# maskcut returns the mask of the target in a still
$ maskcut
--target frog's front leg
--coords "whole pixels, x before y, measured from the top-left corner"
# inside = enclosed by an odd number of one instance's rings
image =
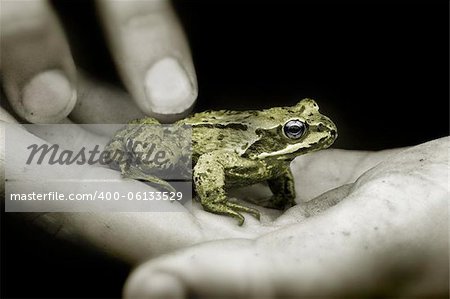
[[[201,155],[194,168],[194,175],[193,175],[196,192],[204,209],[212,213],[228,215],[237,219],[239,224],[242,225],[245,219],[239,212],[247,212],[259,219],[260,215],[259,211],[233,202],[228,202],[225,190],[227,165],[239,165],[240,170],[248,167],[252,167],[252,162],[231,152],[221,151],[214,151],[209,153]]]
[[[287,204],[291,206],[296,205],[295,198],[296,194],[295,189],[295,184],[292,172],[291,172],[289,164],[284,163],[279,165],[279,171],[277,176],[268,180],[268,184],[273,194],[271,198],[268,203],[264,204],[265,207],[277,209],[283,209]]]

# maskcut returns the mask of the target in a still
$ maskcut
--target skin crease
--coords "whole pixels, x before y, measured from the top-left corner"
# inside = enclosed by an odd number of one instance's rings
[[[269,208],[282,209],[286,206],[295,205],[295,184],[289,164],[297,156],[329,147],[337,136],[336,127],[330,119],[320,114],[317,103],[310,99],[304,99],[294,106],[273,108],[261,111],[211,111],[199,113],[175,123],[180,126],[189,125],[192,129],[192,161],[195,190],[204,209],[213,213],[222,214],[236,218],[240,227],[244,222],[244,216],[239,212],[246,212],[260,219],[261,214],[258,210],[227,199],[226,188],[250,185],[261,182],[267,181],[273,193],[271,198],[259,204]],[[145,144],[155,140],[162,140],[161,144],[171,148],[185,148],[173,136],[177,136],[176,132],[163,137],[154,125],[160,123],[152,117],[131,122],[129,126],[119,130],[106,149],[114,156],[115,151],[138,153],[140,148],[131,148],[127,144],[131,141],[135,144]],[[167,183],[150,174],[153,169],[161,166],[145,160],[134,164],[125,159],[115,159],[125,177],[146,180],[170,189]],[[183,159],[173,159],[167,167],[173,166]],[[182,155],[188,155],[189,147],[185,145],[186,149],[181,151]],[[182,166],[189,168],[191,164]]]

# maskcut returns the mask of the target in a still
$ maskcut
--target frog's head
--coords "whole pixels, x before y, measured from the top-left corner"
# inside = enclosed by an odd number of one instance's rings
[[[256,131],[259,139],[246,150],[246,155],[259,159],[273,158],[279,160],[291,160],[300,155],[329,147],[337,137],[337,129],[334,123],[327,117],[319,113],[319,108],[316,102],[311,99],[303,99],[296,105],[292,107],[287,107],[273,108],[262,111],[258,117],[259,121]]]

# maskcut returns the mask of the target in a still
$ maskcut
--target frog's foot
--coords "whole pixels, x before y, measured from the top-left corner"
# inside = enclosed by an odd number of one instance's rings
[[[285,204],[285,208],[289,208],[294,206],[298,204],[297,203],[295,200],[295,197],[293,197],[288,200],[286,206]]]
[[[260,220],[261,214],[260,216],[260,212],[256,209],[244,206],[234,202],[226,202],[226,205],[236,211],[240,211],[248,213],[252,215],[257,219]]]
[[[241,214],[235,211],[224,203],[216,203],[210,202],[212,203],[203,203],[202,205],[205,211],[212,212],[210,213],[220,214],[233,217],[234,218],[238,221],[238,226],[242,226],[245,220],[244,216]]]
[[[147,182],[168,191],[169,192],[176,192],[176,191],[172,185],[171,185],[166,181],[162,179],[152,175],[147,174],[142,171],[138,168],[134,167],[129,167],[127,168],[122,168],[122,176],[125,178],[129,178],[133,179],[140,180]]]
[[[217,202],[204,203],[203,206],[206,211],[211,212],[216,214],[220,214],[233,217],[238,221],[238,226],[242,226],[245,220],[244,216],[240,212],[245,212],[249,213],[259,220],[260,218],[260,213],[258,210],[240,205],[240,204],[224,201],[226,202],[221,202],[217,203]]]

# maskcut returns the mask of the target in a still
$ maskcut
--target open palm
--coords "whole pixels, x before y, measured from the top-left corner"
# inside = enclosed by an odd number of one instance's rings
[[[239,228],[234,219],[205,212],[196,201],[183,206],[177,202],[173,212],[129,213],[43,213],[33,220],[50,232],[67,239],[83,239],[96,248],[136,265],[146,260],[151,260],[138,268],[128,281],[125,291],[126,296],[147,296],[199,294],[204,296],[235,295],[244,297],[277,296],[336,295],[401,292],[405,294],[440,294],[448,283],[448,273],[443,266],[448,258],[447,226],[448,185],[445,179],[448,172],[448,137],[408,149],[389,150],[375,153],[337,150],[328,150],[299,157],[291,165],[296,181],[297,205],[284,212],[253,206],[262,212],[261,222],[247,214],[244,226]],[[38,131],[33,135],[25,131],[15,138],[25,143],[38,140],[70,146],[69,143],[104,143],[108,140],[80,127],[75,133],[76,139],[67,140],[66,136]],[[238,200],[263,198],[270,195],[269,188],[260,184],[246,188],[232,191],[230,195]],[[120,173],[105,168],[86,166],[85,178],[120,179]],[[399,269],[416,274],[412,278],[399,284],[388,274]],[[121,183],[121,188],[128,191],[148,190],[148,185],[135,181]],[[13,173],[20,178],[19,168],[7,163],[7,173]],[[6,122],[13,122],[12,118],[4,111],[2,119]],[[29,188],[42,183],[37,177]]]

